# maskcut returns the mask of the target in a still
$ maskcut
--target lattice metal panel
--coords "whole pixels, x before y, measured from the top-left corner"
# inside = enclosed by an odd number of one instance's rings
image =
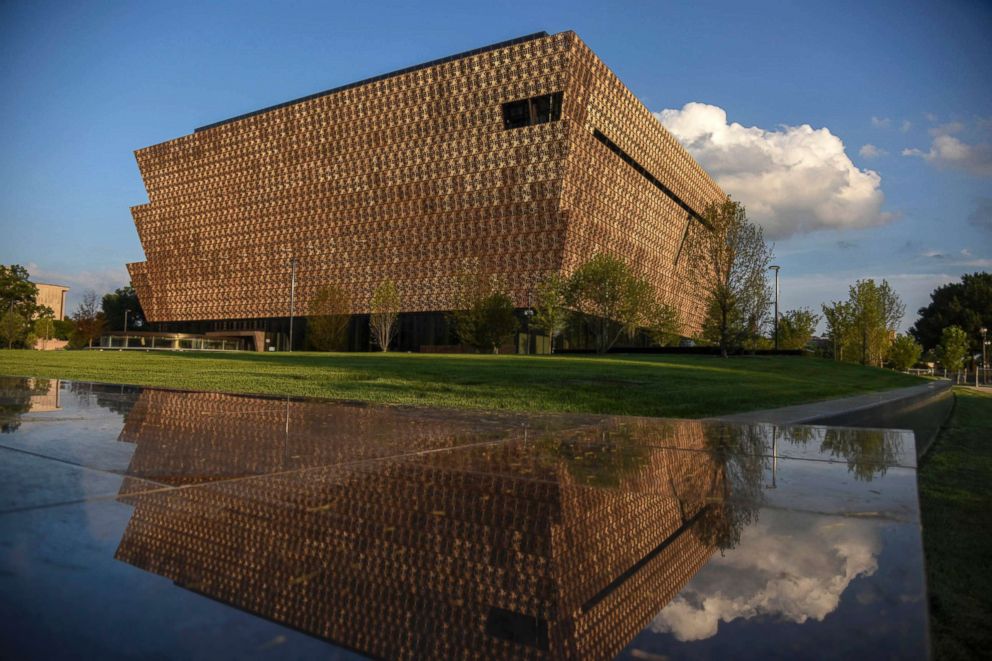
[[[501,443],[456,447],[476,434],[467,420],[442,416],[417,421],[405,412],[304,402],[250,402],[231,395],[146,391],[128,416],[122,439],[136,445],[129,472],[175,485],[199,483],[190,488],[121,493],[134,510],[115,557],[218,600],[382,658],[614,658],[710,557],[714,549],[686,522],[716,494],[724,493],[719,464],[706,451],[704,423],[686,422],[664,427],[645,421],[607,421],[552,437],[596,449],[594,462],[601,461],[607,446],[639,456],[608,485],[589,484],[587,473],[549,445],[510,438]],[[548,626],[545,647],[499,639],[486,625],[495,608]],[[453,447],[450,451],[375,457],[378,450],[400,451],[391,444],[409,440],[416,449]]]
[[[609,251],[633,260],[694,326],[698,321],[698,303],[674,259],[685,228],[685,211],[591,136],[593,128],[603,132],[692,207],[699,209],[723,194],[692,159],[574,34],[567,32],[456,59],[227,122],[135,152],[150,201],[131,209],[147,261],[128,266],[148,319],[152,322],[289,316],[291,260],[297,263],[296,313],[304,312],[317,289],[330,284],[345,289],[355,313],[366,313],[373,289],[386,277],[397,283],[406,312],[452,310],[465,273],[500,273],[519,307],[526,304],[528,293],[549,271],[570,270],[597,251]],[[561,120],[512,130],[503,129],[502,103],[563,91]]]
[[[571,76],[568,91],[573,127],[561,205],[569,221],[564,261],[568,271],[598,251],[621,255],[632,263],[651,281],[668,303],[678,308],[689,332],[698,330],[703,317],[702,301],[688,273],[688,261],[679,252],[684,240],[691,245],[704,229],[672,196],[662,191],[595,137],[596,130],[608,138],[697,214],[702,214],[708,203],[724,200],[725,194],[655,117],[580,40],[576,40],[571,58]]]

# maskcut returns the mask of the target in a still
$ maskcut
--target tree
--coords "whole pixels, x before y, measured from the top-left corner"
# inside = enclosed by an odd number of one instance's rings
[[[72,317],[75,327],[70,343],[74,348],[79,348],[85,345],[92,347],[94,341],[102,335],[106,324],[105,318],[98,302],[97,294],[91,290],[87,290]]]
[[[29,281],[29,273],[24,267],[16,264],[10,266],[0,265],[0,312],[7,312],[12,309],[26,320],[32,319],[37,313],[36,299],[37,295],[37,287]]]
[[[661,301],[655,301],[648,312],[646,322],[646,329],[653,342],[659,346],[664,347],[677,345],[682,336],[682,323],[677,309]]]
[[[102,299],[102,308],[108,328],[112,330],[124,330],[124,321],[125,311],[128,311],[127,318],[129,328],[138,320],[143,320],[144,314],[136,293],[130,284],[122,288],[117,289],[112,293],[105,294]]]
[[[373,294],[370,304],[370,329],[373,341],[378,345],[383,352],[387,352],[391,343],[395,338],[397,331],[397,321],[401,303],[399,293],[395,284],[388,279],[380,283]]]
[[[513,302],[497,278],[476,275],[466,277],[463,285],[458,309],[452,313],[459,338],[464,343],[480,351],[498,353],[500,346],[508,341],[518,328],[519,323],[515,315]]]
[[[807,308],[787,311],[781,315],[778,326],[779,346],[784,349],[803,349],[811,339],[819,322],[821,317]]]
[[[566,305],[576,313],[593,335],[596,353],[606,353],[624,333],[631,335],[646,324],[645,319],[653,303],[654,292],[647,281],[637,276],[623,260],[607,254],[599,254],[580,266],[568,281],[566,293]]]
[[[853,329],[850,306],[844,301],[835,301],[829,305],[823,304],[821,308],[827,324],[827,333],[832,345],[832,356],[834,360],[844,360],[845,348],[851,344],[851,336]]]
[[[848,470],[853,473],[856,480],[871,481],[876,477],[884,476],[888,468],[897,465],[902,449],[902,433],[891,430],[879,430],[828,428],[817,430],[823,434],[820,448],[820,452],[824,454],[828,452],[834,457],[842,457],[847,460]]]
[[[900,334],[893,342],[888,351],[888,360],[892,368],[901,371],[906,371],[918,362],[922,354],[922,346],[910,335]]]
[[[564,332],[568,324],[569,312],[566,306],[566,299],[568,283],[559,273],[553,272],[537,286],[535,294],[534,314],[531,320],[531,326],[547,335],[550,339],[551,351],[554,352],[555,339]]]
[[[346,293],[339,287],[332,285],[328,285],[317,290],[308,307],[307,330],[307,342],[310,347],[319,351],[336,351],[344,348],[347,338],[347,327],[350,319],[351,305]]]
[[[25,318],[11,306],[0,315],[0,342],[6,345],[7,350],[13,348],[15,344],[20,346],[25,337],[27,324]]]
[[[70,319],[54,319],[53,324],[54,329],[53,336],[54,338],[69,341],[75,328],[74,322]]]
[[[719,347],[724,358],[732,350],[742,347],[747,339],[758,336],[767,318],[771,294],[766,277],[772,254],[764,240],[761,228],[749,221],[743,205],[728,198],[724,203],[707,205],[703,215],[708,232],[703,232],[688,248],[688,255],[700,290],[705,300],[706,312],[702,334],[703,339]]]
[[[992,273],[981,272],[963,275],[960,282],[948,284],[937,288],[931,294],[931,301],[927,307],[918,309],[919,318],[909,331],[926,349],[932,349],[940,343],[943,330],[952,324],[959,327],[968,335],[971,351],[981,352],[980,327],[992,328]]]
[[[744,529],[756,521],[764,498],[765,443],[767,432],[757,425],[737,425],[730,427],[704,427],[705,449],[699,456],[699,487],[693,490],[692,497],[700,499],[701,510],[692,531],[704,544],[716,546],[722,551],[736,546]],[[690,501],[687,508],[698,506]]]
[[[54,321],[51,315],[38,316],[33,325],[33,334],[40,340],[46,342],[52,338],[55,332],[55,326]]]
[[[952,325],[943,330],[940,342],[936,349],[936,356],[944,369],[956,372],[960,371],[964,366],[965,359],[969,351],[969,339],[964,330],[957,326]]]
[[[897,325],[904,313],[904,305],[885,280],[879,285],[872,279],[858,281],[850,287],[848,306],[850,314],[849,320],[851,325],[850,336],[854,343],[861,363],[865,365],[874,364],[880,366],[891,342]]]

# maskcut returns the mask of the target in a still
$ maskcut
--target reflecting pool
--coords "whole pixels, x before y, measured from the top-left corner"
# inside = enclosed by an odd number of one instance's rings
[[[927,657],[927,619],[912,433],[896,431],[738,425],[629,417],[489,413],[176,391],[49,380],[0,378],[0,647],[9,658],[108,657],[263,658],[610,658]]]

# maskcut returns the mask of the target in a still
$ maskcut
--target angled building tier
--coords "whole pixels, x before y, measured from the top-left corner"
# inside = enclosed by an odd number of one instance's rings
[[[621,256],[640,270],[695,329],[701,321],[701,303],[686,275],[685,245],[706,229],[699,218],[707,204],[725,199],[723,192],[654,117],[574,33],[535,34],[341,87],[197,129],[193,134],[135,152],[150,202],[131,209],[147,261],[127,265],[148,320],[167,330],[226,331],[268,330],[281,345],[289,316],[304,314],[317,291],[331,284],[346,292],[354,315],[367,314],[372,291],[386,278],[397,284],[405,311],[429,316],[454,309],[467,274],[500,274],[518,307],[527,307],[530,291],[550,272],[568,273],[600,251]],[[437,327],[422,320],[402,326],[404,348],[445,343]]]

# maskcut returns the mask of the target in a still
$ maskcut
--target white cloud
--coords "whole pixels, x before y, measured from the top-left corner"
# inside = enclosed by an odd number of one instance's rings
[[[900,127],[900,131],[904,133],[907,133],[912,127],[912,123],[908,120],[904,120],[901,125]]]
[[[871,119],[871,123],[873,127],[878,128],[889,128],[893,121],[889,118],[881,118],[873,116]]]
[[[875,523],[840,517],[824,517],[809,526],[803,514],[763,509],[761,521],[743,530],[740,545],[723,556],[713,558],[677,597],[656,616],[651,625],[655,632],[670,632],[680,641],[701,640],[715,635],[720,622],[769,615],[800,624],[810,620],[821,621],[838,607],[841,596],[855,578],[862,575],[873,575],[881,545]]]
[[[931,136],[950,135],[962,132],[965,128],[964,123],[956,121],[941,124],[928,130]]]
[[[887,154],[887,151],[869,143],[864,145],[859,149],[859,153],[862,157],[870,159],[878,158]]]
[[[885,196],[881,190],[881,179],[875,171],[858,169],[845,152],[843,142],[826,128],[814,129],[810,125],[784,126],[772,131],[728,122],[726,112],[717,106],[700,103],[688,103],[681,110],[667,109],[654,114],[692,154],[726,192],[745,204],[751,218],[761,224],[769,238],[782,238],[794,234],[823,229],[861,228],[882,224],[893,218],[880,210]]]
[[[946,132],[946,124],[943,131],[939,126],[929,150],[925,152],[915,148],[903,150],[902,156],[919,157],[940,168],[947,168],[963,171],[976,176],[992,176],[992,144],[968,144]]]

